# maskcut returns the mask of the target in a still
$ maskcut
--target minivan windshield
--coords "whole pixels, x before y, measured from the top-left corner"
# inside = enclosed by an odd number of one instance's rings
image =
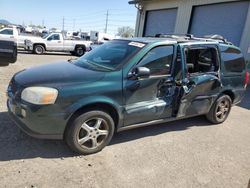
[[[90,69],[92,69],[102,71],[112,71],[116,70],[120,67],[136,54],[145,46],[145,43],[128,41],[129,40],[112,40],[114,41],[107,42],[87,53],[74,62],[75,65]]]

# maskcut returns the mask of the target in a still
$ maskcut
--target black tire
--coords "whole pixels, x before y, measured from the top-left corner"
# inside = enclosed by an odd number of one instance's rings
[[[40,55],[44,53],[45,49],[44,46],[40,45],[35,45],[33,51],[33,53]]]
[[[227,118],[231,110],[232,105],[232,101],[230,97],[227,95],[221,95],[215,102],[211,108],[208,114],[206,114],[206,118],[212,123],[215,124],[219,124],[224,122]]]
[[[74,151],[80,154],[82,154],[86,155],[95,153],[100,151],[107,145],[108,145],[113,136],[115,128],[114,122],[110,115],[105,112],[101,111],[97,110],[99,111],[90,111],[83,114],[74,119],[71,124],[67,127],[65,134],[65,140],[69,147]]]
[[[86,50],[87,49],[83,46],[77,46],[75,49],[74,54],[79,57],[85,54]]]
[[[70,54],[73,56],[75,56],[75,51],[71,51]]]

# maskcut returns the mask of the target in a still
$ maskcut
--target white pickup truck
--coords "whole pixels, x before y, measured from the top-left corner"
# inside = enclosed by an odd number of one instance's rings
[[[39,38],[39,37],[34,36],[24,35],[19,34],[18,30],[15,28],[4,28],[0,30],[0,40],[4,40],[13,41],[17,43],[17,47],[22,48],[24,48],[25,47],[24,42],[27,39]]]
[[[81,56],[89,49],[90,49],[90,45],[93,43],[91,41],[87,41],[75,40],[64,39],[64,36],[60,33],[51,33],[41,38],[34,38],[29,40],[25,40],[25,49],[31,51],[36,54],[42,54],[47,51],[66,52],[70,52],[72,55]]]

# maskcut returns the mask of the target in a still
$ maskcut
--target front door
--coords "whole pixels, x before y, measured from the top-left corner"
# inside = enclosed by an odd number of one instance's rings
[[[63,40],[60,36],[59,34],[55,34],[51,35],[51,36],[47,38],[47,43],[46,41],[47,47],[46,45],[47,50],[52,51],[63,51]]]
[[[185,78],[182,83],[180,100],[177,111],[177,117],[182,117],[191,116],[208,113],[213,103],[218,96],[220,92],[221,87],[220,74],[219,76],[220,65],[218,56],[218,52],[217,45],[190,45],[188,46],[182,46],[182,50],[184,59],[185,71]]]
[[[135,67],[131,69],[129,74],[133,72],[136,67],[142,67],[150,69],[150,76],[147,78],[129,78],[129,77],[124,80],[124,84],[125,108],[124,126],[147,122],[164,118],[170,117],[172,114],[172,103],[175,85],[173,79],[171,75],[171,68],[173,63],[174,55],[174,46],[159,46],[152,49],[141,59]]]

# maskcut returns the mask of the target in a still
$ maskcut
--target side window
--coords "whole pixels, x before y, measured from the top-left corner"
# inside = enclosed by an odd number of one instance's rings
[[[47,39],[48,41],[55,40],[60,40],[60,38],[59,34],[56,34],[52,35]]]
[[[245,68],[245,63],[243,55],[240,50],[234,48],[228,47],[221,47],[221,57],[224,62],[224,66],[226,71],[231,72],[242,72]]]
[[[53,41],[54,40],[60,40],[60,38],[59,34],[55,34],[54,37]]]
[[[13,30],[7,29],[3,30],[0,32],[0,34],[10,35],[13,35]]]
[[[214,48],[209,47],[205,48],[196,48],[198,49],[192,48],[185,48],[186,64],[188,72],[189,73],[198,73],[213,72],[218,70],[218,61],[217,50]]]
[[[171,69],[171,65],[173,58],[173,46],[160,46],[153,49],[146,54],[143,59],[139,62],[139,66],[149,68],[152,76],[158,76],[163,75],[170,74]]]

